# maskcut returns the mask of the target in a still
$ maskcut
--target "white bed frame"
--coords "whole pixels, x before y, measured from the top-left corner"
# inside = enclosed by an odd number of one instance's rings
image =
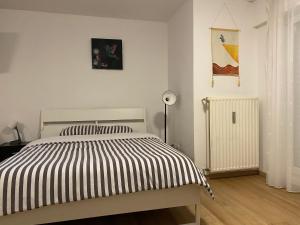
[[[44,138],[45,137],[58,136],[61,130],[66,127],[71,125],[80,124],[99,124],[113,125],[111,124],[127,125],[131,127],[135,132],[146,132],[146,117],[144,108],[105,108],[99,109],[60,109],[42,110],[41,115],[41,137]]]
[[[150,191],[146,191],[129,194],[125,194],[114,196],[85,200],[57,205],[53,205],[14,214],[0,217],[0,225],[29,225],[40,224],[64,221],[102,216],[158,209],[184,206],[195,205],[195,224],[200,225],[200,193],[203,189],[197,185],[184,185],[186,186],[169,189]],[[132,127],[135,132],[146,132],[146,128],[145,109],[141,108],[114,108],[112,109],[75,109],[43,110],[41,114],[41,137],[48,137],[58,135],[61,129],[69,125],[84,123],[109,124],[123,124]]]

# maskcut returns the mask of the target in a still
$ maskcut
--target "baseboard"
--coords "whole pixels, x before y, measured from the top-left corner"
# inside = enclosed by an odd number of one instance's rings
[[[259,173],[259,175],[265,177],[265,179],[267,175],[266,172],[264,172],[260,170]]]
[[[182,225],[197,225],[197,223],[190,223],[188,224],[179,224]]]
[[[209,177],[211,179],[225,178],[236,177],[245,176],[256,175],[260,175],[260,173],[259,169],[250,169],[248,170],[240,170],[230,171],[214,173],[210,173],[206,176]]]

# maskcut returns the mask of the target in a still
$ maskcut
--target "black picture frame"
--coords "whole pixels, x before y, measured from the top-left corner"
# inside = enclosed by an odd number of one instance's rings
[[[117,70],[123,70],[123,49],[122,40],[118,39],[108,39],[92,38],[91,41],[91,45],[92,65],[92,69],[98,69]]]

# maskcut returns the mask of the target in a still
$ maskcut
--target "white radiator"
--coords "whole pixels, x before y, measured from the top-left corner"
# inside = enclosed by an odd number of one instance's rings
[[[259,104],[257,98],[238,98],[210,97],[205,99],[207,106],[207,131],[208,165],[210,172],[219,172],[250,169],[259,167]]]

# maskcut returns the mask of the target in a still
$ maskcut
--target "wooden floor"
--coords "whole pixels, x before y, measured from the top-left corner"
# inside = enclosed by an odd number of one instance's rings
[[[211,180],[210,182],[215,194],[216,200],[212,200],[204,191],[201,197],[202,201],[201,214],[201,225],[300,225],[300,194],[287,193],[286,191],[272,188],[267,186],[263,177],[259,176],[247,176],[236,178],[228,178]],[[57,225],[136,225],[174,225],[186,223],[191,223],[193,220],[193,215],[189,209],[185,207],[161,210],[104,217],[100,218],[75,221],[54,224]]]

